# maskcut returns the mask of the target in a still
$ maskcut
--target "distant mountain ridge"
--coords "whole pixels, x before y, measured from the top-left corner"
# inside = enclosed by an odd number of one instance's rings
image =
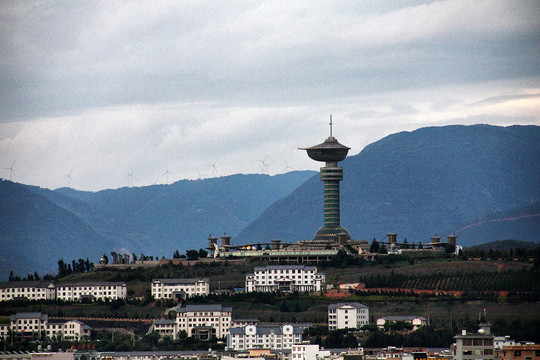
[[[206,236],[232,235],[232,244],[267,242],[272,239],[291,241],[311,239],[323,222],[323,185],[315,172],[305,171],[272,176],[264,175],[237,175],[201,180],[183,180],[170,185],[159,185],[87,192],[62,187],[54,191],[0,180],[0,273],[6,280],[10,270],[20,275],[55,270],[58,258],[69,260],[88,257],[95,262],[104,254],[118,248],[154,256],[172,256],[174,250],[199,249],[207,246]],[[382,239],[389,232],[398,232],[398,240],[427,243],[434,234],[444,236],[454,232],[458,235],[458,244],[468,246],[492,241],[510,239],[531,242],[540,241],[540,126],[501,127],[485,125],[422,128],[415,131],[393,134],[365,147],[360,153],[343,161],[344,179],[341,184],[341,222],[350,232],[354,239]]]
[[[357,155],[349,157],[340,164],[344,169],[344,179],[341,184],[341,222],[356,239],[382,239],[389,232],[398,232],[400,239],[407,238],[409,242],[427,242],[434,234],[447,235],[494,213],[523,209],[523,215],[536,213],[534,209],[527,209],[527,205],[540,202],[540,126],[521,126],[501,127],[486,125],[462,126],[452,126],[421,128],[415,131],[393,134],[367,146]],[[287,197],[275,203],[236,237],[238,242],[253,242],[273,238],[285,240],[310,239],[323,223],[322,183],[316,176],[307,181]],[[458,243],[469,245],[500,239],[491,237],[498,235],[476,228],[458,233]],[[516,229],[513,238],[525,241],[538,241],[540,237],[540,217],[530,217],[525,229]],[[496,223],[486,222],[485,228],[492,227]]]
[[[56,263],[59,258],[69,260],[88,257],[92,262],[97,262],[101,256],[117,248],[124,248],[138,255],[142,252],[152,256],[171,256],[175,250],[197,249],[207,246],[206,237],[210,234],[219,235],[225,233],[234,236],[273,202],[285,196],[305,180],[316,173],[311,171],[295,171],[273,176],[259,174],[239,175],[200,180],[183,180],[170,185],[158,185],[88,192],[65,188],[51,190],[14,183],[6,180],[0,181],[0,271],[6,279],[10,271],[23,275],[33,271],[44,272],[56,270]]]

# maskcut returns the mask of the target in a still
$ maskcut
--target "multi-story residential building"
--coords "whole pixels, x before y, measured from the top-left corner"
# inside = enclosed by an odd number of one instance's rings
[[[390,315],[381,317],[376,320],[376,324],[379,328],[383,328],[386,324],[390,324],[398,322],[405,322],[409,323],[413,325],[413,330],[415,330],[422,326],[427,325],[427,319],[421,316],[413,315]]]
[[[263,267],[255,267],[253,274],[247,274],[245,282],[245,291],[248,292],[258,291],[263,292],[272,292],[276,291],[285,292],[291,292],[295,291],[304,292],[319,291],[325,288],[325,274],[317,272],[316,266],[294,265],[271,265]]]
[[[84,299],[87,299],[91,301],[98,300],[106,301],[106,299],[110,300],[125,299],[127,296],[127,287],[126,283],[120,282],[78,282],[76,283],[61,283],[56,285],[56,297],[58,300],[71,301],[80,301]]]
[[[227,347],[231,350],[245,350],[261,348],[265,349],[284,350],[284,349],[291,350],[294,344],[302,343],[302,333],[306,326],[302,324],[258,324],[256,325],[248,325],[244,327],[231,328],[227,336]]]
[[[208,295],[210,292],[210,284],[208,278],[186,278],[182,279],[153,279],[151,290],[152,296],[156,299],[169,299],[181,297],[182,298],[186,298],[190,296],[203,295]]]
[[[178,339],[178,335],[180,331],[185,331],[188,337],[195,336],[202,340],[207,340],[215,337],[220,338],[225,337],[231,325],[231,320],[232,308],[219,305],[188,305],[185,307],[179,307],[170,309],[176,311],[176,319],[173,324],[170,320],[158,320],[154,321],[149,331],[157,332],[161,335],[171,336],[174,340]]]
[[[71,340],[78,340],[91,337],[91,328],[78,320],[70,320],[62,322],[48,322],[48,315],[40,312],[22,312],[11,316],[9,325],[5,324],[0,329],[0,335],[5,338],[11,330],[14,333],[19,334],[27,338],[55,338]]]
[[[354,329],[358,329],[365,325],[369,324],[369,309],[366,305],[356,302],[352,302],[350,303],[340,303],[330,304],[328,308],[328,325],[330,330],[343,329],[349,328]]]
[[[481,327],[478,333],[468,333],[463,329],[462,334],[454,337],[456,341],[452,346],[453,358],[455,360],[494,360],[494,337],[490,332],[490,328],[489,324],[480,324]]]
[[[231,323],[232,307],[223,307],[220,305],[187,305],[186,307],[176,308],[177,317],[176,318],[178,329],[180,331],[185,331],[188,336],[196,336],[204,340],[214,337],[221,338],[225,337],[229,330]]]
[[[521,344],[519,345],[515,345],[503,346],[501,350],[496,350],[495,358],[503,360],[540,360],[540,344]]]
[[[19,299],[38,300],[54,300],[56,295],[54,283],[50,281],[12,281],[8,282],[0,282],[0,301],[6,301]]]

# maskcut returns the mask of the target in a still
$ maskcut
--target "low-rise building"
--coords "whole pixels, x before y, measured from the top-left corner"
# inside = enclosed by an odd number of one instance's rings
[[[54,283],[51,281],[11,281],[7,282],[0,282],[0,301],[5,301],[21,299],[34,300],[54,300],[56,295]]]
[[[491,333],[489,324],[480,324],[481,327],[478,333],[468,333],[467,331],[463,330],[461,334],[454,337],[456,341],[452,346],[453,358],[455,360],[494,360],[494,337]]]
[[[74,340],[78,340],[86,338],[90,338],[91,332],[91,328],[78,320],[71,320],[59,322],[49,322],[48,315],[40,312],[20,312],[10,316],[10,324],[2,326],[0,333],[4,338],[7,337],[10,331],[16,334],[20,334],[24,338],[41,338],[45,337],[51,339],[55,338],[59,339]]]
[[[521,345],[515,345],[503,346],[501,350],[496,350],[496,358],[503,360],[540,360],[540,344],[523,344]]]
[[[150,328],[149,333],[153,332],[161,336],[161,337],[168,336],[174,339],[177,339],[177,329],[176,320],[169,320],[165,319],[163,320],[154,320]]]
[[[515,340],[511,339],[510,336],[495,336],[494,339],[494,345],[495,349],[502,349],[503,346],[509,346],[516,345],[516,344]]]
[[[294,344],[292,348],[292,360],[319,360],[330,357],[330,350],[320,350],[319,345],[317,344],[301,343],[303,344]]]
[[[89,301],[102,300],[100,301],[110,300],[125,299],[127,296],[127,285],[123,282],[105,282],[102,281],[98,282],[87,282],[65,283],[56,284],[56,297],[58,300],[69,301],[81,301],[87,298]]]
[[[227,349],[239,351],[253,349],[291,350],[294,344],[302,343],[302,336],[303,330],[308,326],[301,324],[257,324],[255,325],[248,325],[243,327],[231,328],[227,336]]]
[[[310,292],[323,290],[325,285],[325,274],[317,272],[316,266],[294,265],[269,265],[264,267],[255,267],[254,273],[246,275],[245,286],[245,292],[252,292],[256,291],[263,292],[291,292],[295,291],[302,292]]]
[[[203,295],[208,295],[210,292],[210,283],[208,278],[180,278],[176,279],[156,279],[152,280],[152,285],[151,290],[152,296],[156,299],[186,298],[190,296]]]
[[[208,340],[215,337],[220,338],[225,337],[231,325],[232,308],[219,305],[188,305],[185,307],[180,307],[169,309],[176,312],[176,320],[157,320],[153,322],[149,332],[155,332],[164,336],[171,336],[174,340],[178,339],[179,331],[185,331],[188,337],[196,337],[202,340]]]
[[[389,315],[381,317],[376,320],[376,325],[382,328],[387,324],[390,324],[398,322],[405,322],[409,323],[413,325],[413,330],[417,330],[416,329],[427,324],[427,319],[421,316],[413,315]]]
[[[349,303],[340,303],[330,304],[328,308],[328,325],[330,330],[343,329],[349,328],[354,329],[358,329],[365,325],[369,324],[369,309],[366,305],[356,302],[351,302]]]

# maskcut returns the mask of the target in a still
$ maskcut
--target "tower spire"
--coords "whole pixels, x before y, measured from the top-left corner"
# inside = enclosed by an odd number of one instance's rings
[[[330,128],[330,137],[333,137],[332,130],[332,125],[333,127],[332,120],[332,115],[330,115],[330,124],[329,122]]]

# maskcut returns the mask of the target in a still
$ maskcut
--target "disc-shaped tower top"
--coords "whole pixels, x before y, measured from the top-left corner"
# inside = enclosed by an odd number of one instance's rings
[[[326,139],[323,143],[311,147],[305,148],[300,148],[300,150],[306,150],[309,157],[314,160],[324,162],[338,162],[344,160],[346,157],[350,148],[339,143],[335,138],[331,136]]]

